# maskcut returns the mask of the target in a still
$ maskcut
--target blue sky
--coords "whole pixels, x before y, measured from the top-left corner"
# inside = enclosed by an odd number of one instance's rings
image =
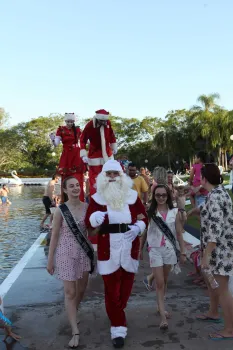
[[[6,0],[0,0],[0,41],[1,45],[0,64],[0,106],[10,113],[12,124],[53,113],[75,112],[82,117],[91,117],[96,109],[105,108],[115,115],[125,117],[164,116],[170,109],[188,108],[195,104],[197,96],[203,93],[219,92],[221,96],[220,104],[229,109],[233,109],[232,103],[233,89],[233,26],[232,22],[233,0]]]

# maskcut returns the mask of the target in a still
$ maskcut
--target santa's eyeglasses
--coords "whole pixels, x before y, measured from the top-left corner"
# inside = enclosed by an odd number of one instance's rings
[[[110,175],[119,176],[119,172],[117,171],[106,171],[106,176],[112,176]]]

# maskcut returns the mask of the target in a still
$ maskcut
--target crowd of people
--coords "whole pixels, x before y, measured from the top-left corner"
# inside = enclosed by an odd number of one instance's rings
[[[197,153],[188,184],[174,185],[173,172],[157,165],[151,174],[144,166],[138,171],[137,166],[126,158],[114,161],[114,156],[117,152],[116,140],[109,118],[109,112],[102,109],[97,111],[94,117],[85,127],[82,132],[75,124],[75,116],[72,112],[65,114],[65,126],[59,127],[56,134],[50,134],[51,141],[55,147],[62,143],[63,149],[57,172],[46,186],[43,198],[45,213],[40,225],[44,229],[46,220],[50,216],[51,237],[49,247],[47,271],[63,281],[66,311],[71,328],[72,336],[68,344],[70,348],[78,348],[80,335],[79,328],[80,319],[78,313],[80,304],[83,299],[90,275],[94,272],[102,276],[104,287],[106,311],[110,322],[110,334],[113,346],[121,349],[124,345],[128,330],[125,309],[132,290],[139,263],[145,253],[145,245],[149,256],[150,274],[142,281],[148,291],[156,290],[157,311],[160,318],[159,328],[163,331],[168,330],[171,314],[164,308],[169,276],[172,272],[176,274],[180,272],[187,259],[187,251],[184,239],[185,225],[188,216],[195,215],[199,216],[200,228],[200,247],[195,253],[196,268],[208,289],[210,300],[209,310],[206,314],[198,315],[197,320],[204,322],[220,322],[219,303],[222,309],[224,326],[221,331],[209,335],[210,339],[217,340],[233,339],[233,298],[228,287],[229,279],[233,274],[233,233],[232,202],[229,194],[222,185],[222,176],[217,165],[213,163],[207,163],[204,152]],[[185,207],[187,195],[190,197],[192,209],[186,212]],[[60,194],[55,192],[59,180],[61,176]]]
[[[209,312],[197,316],[197,320],[204,322],[220,322],[219,303],[222,309],[224,324],[223,330],[209,335],[212,340],[233,339],[233,298],[228,287],[229,278],[233,275],[233,249],[232,240],[233,236],[232,203],[230,196],[222,185],[222,177],[217,165],[202,163],[200,167],[194,166],[191,170],[194,174],[187,186],[174,186],[172,172],[156,166],[152,174],[143,167],[138,172],[135,163],[128,163],[127,168],[118,161],[108,159],[96,179],[96,192],[85,201],[80,200],[80,185],[78,180],[71,176],[63,180],[63,190],[69,200],[57,208],[54,213],[53,228],[48,259],[47,271],[64,281],[65,303],[72,332],[72,337],[69,343],[70,348],[78,346],[80,336],[78,327],[79,319],[77,311],[86,289],[89,274],[93,272],[94,257],[95,253],[91,241],[97,242],[97,271],[102,276],[105,289],[105,299],[106,311],[111,324],[110,333],[114,348],[123,348],[127,332],[127,325],[125,310],[133,285],[134,279],[139,267],[139,262],[145,252],[145,242],[148,250],[151,275],[145,277],[143,282],[148,290],[156,290],[157,311],[160,317],[160,329],[164,331],[169,327],[168,321],[171,316],[165,307],[165,299],[169,274],[173,272],[178,274],[186,260],[186,248],[183,236],[187,215],[200,215],[201,234],[200,255],[200,269],[208,289],[210,300]],[[193,198],[193,209],[186,213],[185,202],[187,195]],[[64,204],[70,215],[64,215]],[[195,164],[199,164],[200,154],[197,155]],[[217,287],[213,289],[212,280],[216,282]]]

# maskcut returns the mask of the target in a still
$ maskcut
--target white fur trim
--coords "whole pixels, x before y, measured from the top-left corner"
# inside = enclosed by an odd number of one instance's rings
[[[124,237],[125,237],[124,233],[110,234],[110,259],[106,261],[98,260],[97,263],[98,267],[98,271],[100,275],[108,275],[118,270],[121,266],[127,271],[135,274],[138,270],[139,264],[139,260],[132,259],[131,254],[132,246],[132,242],[127,241]]]
[[[117,264],[110,258],[109,260],[105,261],[97,261],[97,265],[98,273],[101,275],[108,275],[115,272],[122,266],[127,272],[136,273],[138,272],[139,262],[138,260],[135,260],[131,258],[131,253],[130,251],[130,255],[127,256],[127,260],[125,261],[122,260],[122,261]]]
[[[107,206],[108,217],[110,225],[111,224],[115,224],[122,223],[131,224],[132,222],[131,211],[130,213],[129,205],[127,204],[125,204],[123,208],[120,210],[114,210]]]
[[[111,143],[110,146],[113,151],[117,151],[117,143]]]
[[[65,118],[64,116],[65,122],[67,120],[71,120],[75,121],[76,119],[76,115],[73,113],[65,113]]]
[[[124,259],[122,258],[121,264],[122,268],[128,272],[135,273],[139,272],[138,271],[139,265],[139,261],[132,258],[131,255],[131,249],[130,251],[130,255],[126,254],[126,258]]]
[[[96,114],[94,117],[94,119],[103,120],[109,120],[109,115],[101,114]]]
[[[106,150],[106,146],[105,133],[104,131],[105,127],[103,126],[100,127],[101,144],[102,155],[105,163],[106,162],[107,162],[109,157],[108,156]]]
[[[60,136],[56,136],[54,141],[53,144],[55,147],[59,145],[61,141],[61,137]]]
[[[138,194],[137,193],[135,190],[129,189],[126,201],[126,204],[130,204],[131,205],[135,203],[137,199]],[[95,202],[101,205],[107,205],[107,204],[104,198],[98,192],[93,195],[92,194],[92,198],[96,201]]]
[[[121,173],[123,173],[122,167],[121,166],[119,162],[113,159],[112,160],[108,160],[104,165],[102,170],[103,172],[112,171],[117,171]]]
[[[105,165],[104,164],[105,162],[103,158],[88,158],[88,165],[93,166]],[[108,160],[114,159],[113,158],[113,156],[109,157],[108,156]]]
[[[110,259],[106,261],[97,261],[98,266],[98,270],[99,274],[103,275],[107,275],[112,273],[118,270],[122,266],[125,270],[129,272],[136,273],[138,269],[139,265],[139,261],[131,258],[132,242],[126,241],[124,233],[118,233],[110,234]],[[128,204],[126,204],[122,210],[114,210],[107,206],[108,218],[110,224],[123,223],[130,224],[132,221],[131,213]],[[95,195],[91,196],[94,197]]]
[[[120,261],[117,265],[111,258],[109,260],[105,261],[101,261],[97,260],[97,265],[98,273],[101,275],[108,275],[117,271],[120,267]],[[98,247],[97,245],[97,249],[98,251]]]
[[[134,224],[139,227],[141,233],[143,233],[146,228],[146,224],[145,224],[142,220],[138,221]]]
[[[127,327],[121,326],[117,327],[111,327],[110,331],[111,333],[111,339],[113,339],[119,337],[126,338],[127,334]]]
[[[87,157],[87,151],[85,149],[81,149],[80,152],[80,157]]]

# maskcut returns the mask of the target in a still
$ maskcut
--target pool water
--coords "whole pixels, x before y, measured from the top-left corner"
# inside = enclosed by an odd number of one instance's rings
[[[10,187],[9,200],[13,203],[9,206],[4,206],[0,205],[0,284],[24,254],[34,242],[40,234],[40,222],[45,212],[42,200],[44,192],[44,186],[23,186],[19,187]],[[41,182],[46,183],[49,179],[32,179],[36,182]],[[31,179],[27,179],[28,183]]]

